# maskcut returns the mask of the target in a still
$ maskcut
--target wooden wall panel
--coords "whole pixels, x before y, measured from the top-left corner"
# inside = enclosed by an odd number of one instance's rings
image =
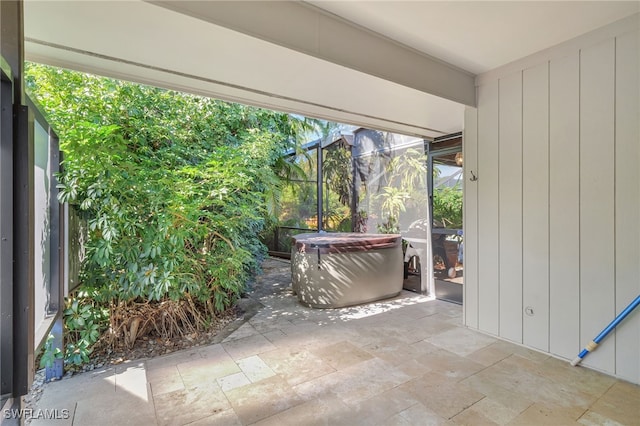
[[[541,350],[548,351],[549,309],[549,164],[549,97],[548,62],[523,71],[523,205],[523,327],[523,343]]]
[[[640,175],[639,171],[640,157],[640,115],[639,98],[640,94],[639,79],[640,74],[639,59],[640,45],[637,33],[629,33],[616,39],[616,95],[615,150],[615,250],[616,281],[615,302],[616,314],[620,313],[640,292]],[[616,348],[616,372],[619,376],[636,383],[640,382],[640,311],[627,318],[616,330],[615,338]]]
[[[463,302],[464,308],[464,323],[469,327],[478,328],[478,189],[477,182],[471,180],[473,176],[478,174],[477,163],[478,144],[477,135],[478,131],[477,108],[467,107],[465,111],[465,116],[463,140],[464,160],[464,173],[465,177],[463,187],[464,200],[463,204],[464,208],[464,294]]]
[[[581,273],[580,303],[581,347],[593,339],[615,316],[614,256],[615,243],[614,210],[614,129],[615,105],[614,101],[615,53],[614,38],[582,50],[580,68],[580,232]],[[584,364],[609,371],[614,371],[615,353],[615,344],[609,341],[585,358]]]
[[[550,352],[568,358],[574,358],[580,349],[579,329],[580,305],[578,296],[580,287],[579,206],[580,171],[579,158],[579,53],[550,62],[550,170],[549,195],[550,295]]]
[[[497,335],[499,331],[499,311],[498,236],[499,229],[498,198],[499,167],[498,162],[498,102],[499,98],[498,81],[494,81],[478,88],[478,213],[478,276],[479,284],[478,289],[479,329],[488,333]]]
[[[499,234],[500,330],[500,336],[513,341],[522,343],[522,151],[522,73],[519,72],[499,80],[499,218]]]
[[[465,156],[477,156],[477,188],[465,181],[465,241],[472,245],[465,259],[471,285],[466,291],[467,325],[570,360],[640,293],[640,41],[640,25],[621,24],[616,36],[613,31],[579,39],[574,50],[550,51],[547,60],[531,67],[535,62],[523,59],[520,82],[517,73],[489,73],[478,77],[478,110],[467,117],[468,124],[477,118],[477,145],[471,150],[469,144],[465,149]],[[584,360],[582,364],[640,384],[640,312],[635,312]],[[521,289],[518,285],[518,268],[521,272]],[[471,235],[476,225],[477,240]],[[519,127],[523,138],[518,141]]]

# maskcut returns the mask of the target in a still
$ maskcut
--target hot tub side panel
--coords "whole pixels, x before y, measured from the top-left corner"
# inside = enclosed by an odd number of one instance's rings
[[[401,246],[383,249],[322,254],[318,255],[317,250],[312,250],[302,253],[298,252],[292,253],[292,276],[293,288],[302,303],[315,308],[336,308],[374,301],[395,296],[402,290],[403,272],[403,263]]]

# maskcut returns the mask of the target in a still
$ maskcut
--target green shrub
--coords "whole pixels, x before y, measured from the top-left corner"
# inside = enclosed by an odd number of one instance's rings
[[[459,186],[454,187],[448,187],[438,188],[434,190],[433,201],[433,219],[435,223],[447,228],[462,229],[463,213],[463,193]]]
[[[86,360],[92,344],[98,340],[97,334],[109,329],[112,340],[129,341],[144,332],[181,333],[178,327],[149,323],[148,306],[155,303],[179,317],[174,323],[197,328],[233,304],[244,290],[265,251],[258,237],[275,204],[281,183],[278,176],[282,153],[296,144],[296,135],[305,129],[303,122],[288,115],[160,89],[33,64],[26,66],[26,84],[33,97],[42,105],[49,120],[58,133],[64,156],[63,171],[59,178],[60,200],[74,205],[88,221],[87,255],[82,272],[83,290],[90,294],[90,302],[73,297],[64,313],[71,344],[67,351],[67,361],[76,364]],[[106,308],[110,325],[96,320],[89,327],[85,313],[96,318]],[[142,324],[134,318],[147,318]]]

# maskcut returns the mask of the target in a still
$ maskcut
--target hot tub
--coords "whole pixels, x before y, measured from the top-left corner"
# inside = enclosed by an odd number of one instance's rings
[[[403,259],[400,235],[389,234],[329,233],[311,233],[293,236],[291,261],[293,290],[301,303],[314,308],[337,308],[369,302],[396,296],[401,292],[403,281]]]

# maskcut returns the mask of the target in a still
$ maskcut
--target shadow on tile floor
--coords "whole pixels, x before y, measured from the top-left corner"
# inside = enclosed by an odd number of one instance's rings
[[[271,425],[602,425],[639,425],[640,413],[640,387],[587,369],[570,367],[568,363],[462,327],[462,307],[405,291],[396,298],[356,307],[331,310],[314,310],[300,305],[290,290],[290,267],[287,261],[268,259],[249,296],[240,302],[246,313],[222,334],[218,343],[82,374],[46,385],[37,409],[68,410],[68,419],[35,419],[31,425]]]

